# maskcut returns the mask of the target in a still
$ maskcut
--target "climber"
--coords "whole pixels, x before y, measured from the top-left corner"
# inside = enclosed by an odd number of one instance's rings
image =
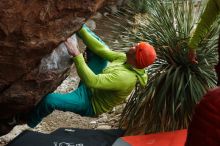
[[[219,88],[220,82],[220,36],[219,38],[218,51],[219,57],[219,61],[215,68],[218,78],[218,83],[216,84],[219,86],[215,88],[210,90],[205,94],[201,100],[195,107],[194,113],[193,114],[191,123],[189,125],[185,146],[216,146],[220,145],[220,140],[219,142],[220,136],[219,132],[220,130],[219,128],[220,116],[219,108],[220,104],[220,86]],[[196,50],[198,46],[199,43],[208,31],[211,26],[217,18],[220,13],[220,1],[218,0],[209,0],[206,7],[204,12],[201,16],[201,18],[199,23],[194,33],[189,42],[189,58],[190,60],[193,64],[198,63],[196,59]]]
[[[209,0],[205,9],[205,10],[201,16],[200,20],[196,28],[194,33],[192,35],[190,39],[188,44],[189,48],[188,58],[193,64],[197,64],[198,63],[197,59],[196,50],[197,49],[199,44],[208,32],[212,24],[216,21],[218,16],[220,13],[220,0]],[[219,57],[219,61],[217,65],[215,67],[218,77],[218,86],[220,83],[220,48],[218,49]]]
[[[69,111],[73,112],[82,116],[88,116],[93,117],[109,111],[113,109],[113,107],[123,102],[127,98],[134,88],[137,82],[144,86],[145,86],[147,82],[147,75],[144,69],[155,61],[156,57],[156,53],[153,47],[149,43],[145,42],[141,42],[132,47],[128,50],[126,54],[110,50],[106,44],[97,36],[84,24],[83,27],[76,33],[84,42],[88,49],[87,54],[88,62],[87,65],[82,55],[78,49],[77,45],[71,42],[71,38],[68,38],[65,44],[67,48],[70,55],[72,56],[75,63],[76,69],[81,80],[81,81],[77,89],[69,93],[64,94],[56,93],[51,93],[47,95],[40,101],[36,107],[32,112],[29,117],[27,123],[29,127],[34,127],[41,122],[42,119],[51,113],[55,110]],[[108,65],[108,61],[110,62]]]

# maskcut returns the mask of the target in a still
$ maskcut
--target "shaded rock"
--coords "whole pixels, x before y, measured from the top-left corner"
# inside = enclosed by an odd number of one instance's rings
[[[1,49],[0,54],[0,119],[4,119],[9,118],[18,113],[27,114],[42,97],[50,92],[54,91],[57,87],[66,77],[71,64],[70,59],[63,45],[64,44],[58,45],[63,41],[70,36],[80,28],[84,22],[102,6],[104,0],[88,0],[80,1],[58,0],[46,0],[42,1],[34,0],[29,1],[25,0],[2,0],[0,4],[0,45]]]

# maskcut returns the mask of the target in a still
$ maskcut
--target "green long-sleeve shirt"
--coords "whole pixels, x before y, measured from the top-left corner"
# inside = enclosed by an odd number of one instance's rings
[[[197,26],[195,31],[189,41],[189,47],[193,49],[197,49],[198,45],[207,33],[209,30],[212,24],[213,24],[217,17],[220,12],[220,0],[209,0],[205,9],[204,13],[203,13]]]
[[[135,86],[138,80],[142,85],[145,85],[147,81],[147,76],[144,69],[137,69],[133,68],[128,64],[126,64],[126,54],[109,50],[106,45],[97,40],[93,35],[91,35],[89,31],[83,27],[78,33],[85,43],[90,50],[101,57],[107,59],[110,63],[104,70],[101,74],[96,75],[87,65],[84,60],[82,54],[79,55],[73,58],[79,75],[81,79],[85,84],[87,86],[91,89],[92,95],[91,100],[94,111],[96,115],[112,110],[113,107],[123,102],[126,98],[131,93]]]

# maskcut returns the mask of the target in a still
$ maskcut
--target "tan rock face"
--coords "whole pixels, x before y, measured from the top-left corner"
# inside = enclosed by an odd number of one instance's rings
[[[36,103],[46,94],[53,91],[65,78],[70,66],[70,59],[63,45],[57,46],[68,37],[78,30],[87,19],[99,8],[103,5],[104,0],[9,0],[1,0],[0,7],[0,119],[8,118],[17,113],[26,113],[31,110]]]

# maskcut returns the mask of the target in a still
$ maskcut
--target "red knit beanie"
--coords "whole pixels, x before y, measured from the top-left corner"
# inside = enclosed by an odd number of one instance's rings
[[[186,142],[185,146],[220,146],[220,87],[218,87],[214,89],[207,92],[199,103],[195,106],[195,110],[193,116],[192,115],[192,120],[189,126],[188,131]]]
[[[146,67],[152,64],[153,64],[154,60],[155,62],[156,57],[156,53],[153,46],[152,47],[149,43],[145,42],[140,42],[136,47],[136,59],[137,67],[141,69]]]

